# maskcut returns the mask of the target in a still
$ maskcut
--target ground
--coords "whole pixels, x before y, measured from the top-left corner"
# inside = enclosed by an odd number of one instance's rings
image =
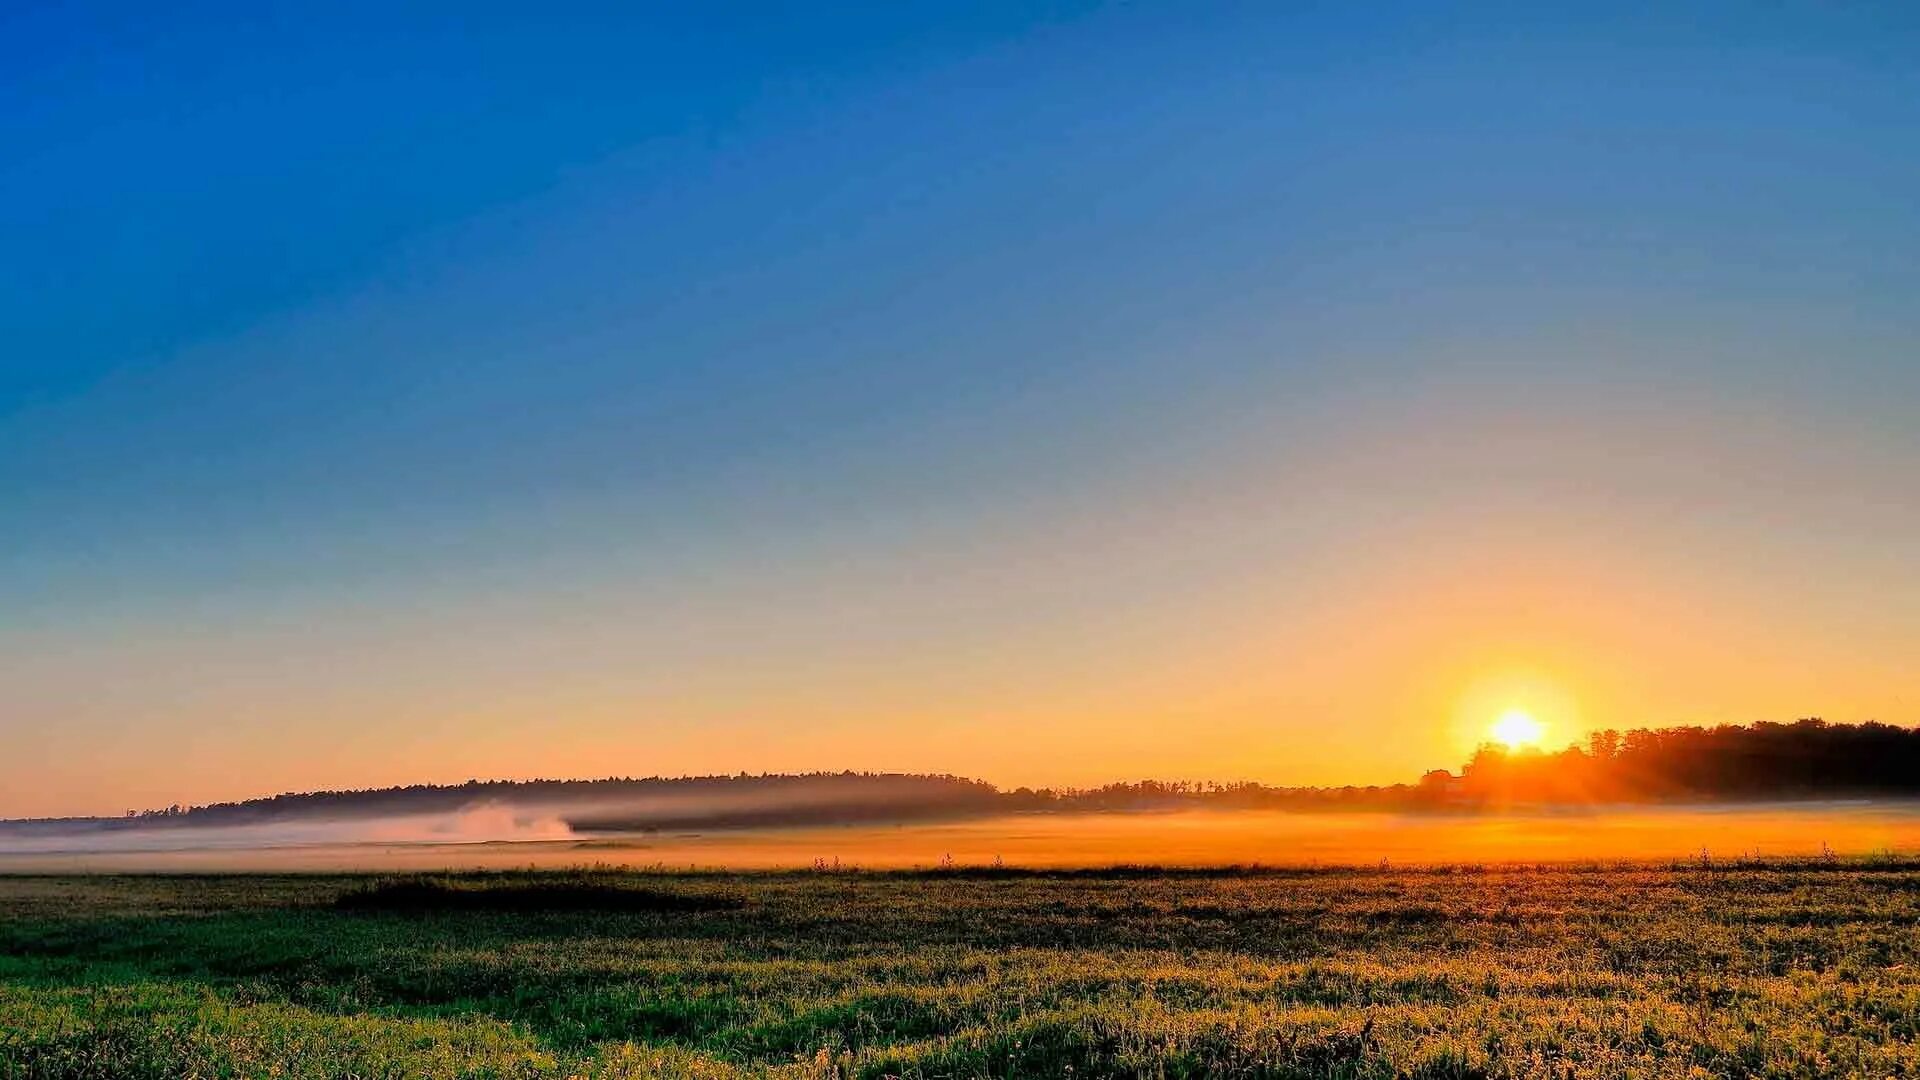
[[[351,876],[0,878],[0,1077],[190,1077],[1093,1076],[1462,1077],[1903,1076],[1920,1074],[1920,864],[1825,861],[1735,865],[1313,870],[701,874],[537,873],[385,881]]]

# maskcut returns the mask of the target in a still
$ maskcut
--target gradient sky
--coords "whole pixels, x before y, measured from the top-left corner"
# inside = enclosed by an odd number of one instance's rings
[[[1386,783],[1459,762],[1501,710],[1530,708],[1559,742],[1596,727],[1823,717],[1920,723],[1920,9],[1912,4],[1456,5],[1255,4],[743,6],[31,5],[0,8],[0,815],[99,812],[311,788],[508,777],[860,768],[950,771],[1015,785],[1163,776]]]

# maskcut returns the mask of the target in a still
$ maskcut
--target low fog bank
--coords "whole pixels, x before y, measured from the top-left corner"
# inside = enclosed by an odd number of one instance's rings
[[[567,823],[554,815],[485,803],[451,813],[329,818],[316,816],[284,821],[226,825],[212,824],[181,828],[129,819],[110,819],[112,827],[93,819],[51,822],[9,822],[0,828],[0,854],[64,854],[214,850],[244,851],[309,846],[382,844],[386,845],[504,843],[571,840],[575,834]]]
[[[130,814],[123,817],[0,821],[0,854],[267,848],[328,844],[433,844],[572,840],[576,835],[809,826],[955,819],[1003,812],[996,789],[980,782],[951,777],[847,773],[628,780],[499,782],[283,795],[251,801]]]
[[[881,869],[927,867],[1094,867],[1127,864],[1174,866],[1398,866],[1605,861],[1680,861],[1920,853],[1920,803],[1755,804],[1678,808],[1617,808],[1454,815],[1200,810],[1093,814],[1024,814],[944,821],[581,836],[552,818],[527,818],[495,808],[458,816],[333,823],[307,828],[251,827],[185,832],[150,831],[135,847],[125,835],[73,844],[0,845],[0,872],[285,871],[395,871],[599,866],[662,869]]]

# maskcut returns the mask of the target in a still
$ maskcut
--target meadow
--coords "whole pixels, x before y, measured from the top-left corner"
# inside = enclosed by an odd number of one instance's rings
[[[579,870],[377,878],[361,875],[0,877],[0,1077],[928,1077],[1037,1076],[1492,1077],[1905,1076],[1920,1070],[1920,863],[1885,859],[1606,865],[1308,869],[685,873]]]

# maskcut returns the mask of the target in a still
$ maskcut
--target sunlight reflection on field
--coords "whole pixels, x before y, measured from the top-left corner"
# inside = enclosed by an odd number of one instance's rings
[[[1399,864],[1695,858],[1704,850],[1715,858],[1920,851],[1920,805],[1859,803],[1674,809],[1592,809],[1505,815],[1407,816],[1376,813],[1330,814],[1204,812],[1013,816],[958,822],[645,835],[629,834],[508,842],[296,842],[251,848],[194,846],[190,830],[171,836],[179,850],[0,852],[0,872],[199,870],[381,870],[607,865],[719,868],[838,867],[889,868],[942,865],[1067,867],[1138,863],[1170,865],[1265,864]]]

